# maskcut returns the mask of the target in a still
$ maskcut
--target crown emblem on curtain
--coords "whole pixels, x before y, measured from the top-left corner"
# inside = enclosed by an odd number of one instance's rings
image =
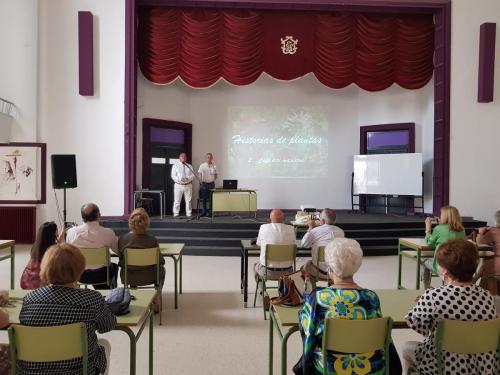
[[[293,36],[286,36],[285,38],[281,38],[281,47],[282,53],[287,55],[288,54],[292,55],[296,53],[298,49],[298,44],[299,40],[294,38]]]

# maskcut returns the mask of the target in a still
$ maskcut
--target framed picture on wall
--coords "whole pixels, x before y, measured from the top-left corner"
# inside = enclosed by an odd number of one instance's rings
[[[46,143],[14,143],[0,144],[0,204],[41,204],[46,203]]]

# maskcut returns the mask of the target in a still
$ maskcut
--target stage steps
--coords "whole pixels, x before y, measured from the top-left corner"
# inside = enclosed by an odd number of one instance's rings
[[[170,218],[166,220],[152,220],[150,228],[150,233],[158,238],[159,242],[182,242],[186,244],[184,251],[184,255],[240,256],[240,240],[256,238],[261,222],[231,220],[224,222],[212,221],[208,219],[188,221],[182,219],[174,220]],[[363,222],[360,216],[360,223],[344,222],[339,221],[338,225],[345,231],[347,237],[356,239],[361,244],[365,255],[397,255],[398,237],[424,237],[424,224],[422,220],[395,222],[397,221]],[[124,234],[129,230],[126,220],[119,221],[105,221],[103,225],[113,229],[118,236]],[[487,225],[486,222],[471,220],[463,220],[468,234],[472,229]],[[305,230],[299,230],[297,237],[301,239]]]

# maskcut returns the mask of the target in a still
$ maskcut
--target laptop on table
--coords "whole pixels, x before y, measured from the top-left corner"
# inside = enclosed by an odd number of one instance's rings
[[[238,181],[236,180],[223,180],[223,189],[225,189],[236,190],[238,185]]]

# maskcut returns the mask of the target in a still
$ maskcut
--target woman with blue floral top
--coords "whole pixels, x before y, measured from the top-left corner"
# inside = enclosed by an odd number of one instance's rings
[[[379,298],[374,291],[362,288],[354,282],[353,277],[360,267],[362,262],[362,249],[357,241],[345,238],[336,238],[325,247],[325,261],[327,266],[329,277],[333,283],[332,288],[317,288],[310,294],[305,296],[305,303],[299,314],[300,329],[304,345],[302,358],[294,368],[295,374],[323,374],[323,361],[321,349],[325,318],[352,319],[372,319],[382,317]],[[327,364],[327,374],[346,375],[372,375],[385,374],[385,353],[377,351],[367,353],[349,354],[329,352]],[[401,374],[401,363],[393,346],[391,344],[390,357],[391,367],[390,374]]]

